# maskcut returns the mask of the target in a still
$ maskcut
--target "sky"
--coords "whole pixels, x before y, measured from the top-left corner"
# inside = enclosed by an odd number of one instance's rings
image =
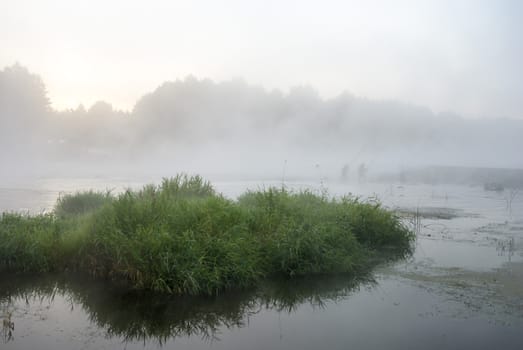
[[[183,79],[188,75],[220,81],[238,78],[270,90],[279,89],[285,92],[292,86],[311,85],[324,98],[334,97],[343,92],[379,100],[394,100],[430,107],[435,113],[452,111],[468,118],[503,117],[523,119],[523,1],[477,0],[321,1],[246,1],[234,0],[212,1],[144,1],[0,0],[0,68],[19,62],[41,76],[46,85],[53,107],[60,109],[91,105],[98,100],[108,101],[116,108],[130,110],[142,95],[153,90],[164,81]]]

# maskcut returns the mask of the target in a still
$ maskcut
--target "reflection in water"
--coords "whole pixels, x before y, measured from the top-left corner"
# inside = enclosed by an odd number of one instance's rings
[[[511,262],[511,260],[514,254],[515,250],[515,241],[514,237],[508,237],[510,238],[506,238],[497,240],[496,247],[496,252],[497,250],[499,256],[507,256],[508,258],[508,262]]]
[[[368,273],[356,278],[345,276],[298,279],[291,281],[267,281],[262,287],[247,291],[231,292],[213,297],[177,297],[147,292],[136,292],[97,280],[75,276],[53,275],[34,277],[27,276],[5,275],[0,280],[0,299],[1,315],[4,320],[3,327],[3,343],[13,340],[12,330],[15,326],[10,317],[22,303],[31,308],[31,303],[45,303],[52,304],[57,296],[67,301],[71,309],[81,307],[88,316],[90,322],[106,332],[108,337],[116,337],[128,342],[155,342],[162,346],[166,341],[181,337],[197,336],[209,342],[216,339],[219,328],[244,328],[250,317],[265,309],[291,313],[304,303],[322,308],[327,301],[336,301],[347,297],[362,286],[370,287],[376,283]]]
[[[2,318],[2,337],[5,343],[14,339],[13,335],[14,327],[14,323],[11,319],[12,315],[11,311],[8,310],[7,307],[3,307],[2,314],[1,312]]]
[[[421,186],[387,187],[388,193],[375,184],[366,184],[356,187],[330,185],[329,189],[335,194],[352,193],[366,197],[371,193],[379,193],[383,203],[392,208],[412,208],[402,214],[410,214],[418,208],[418,238],[416,252],[413,258],[377,273],[378,286],[369,275],[353,280],[345,278],[316,279],[278,283],[266,283],[259,289],[221,295],[213,298],[176,298],[159,295],[129,292],[104,283],[70,276],[26,277],[0,276],[1,349],[42,349],[103,348],[134,349],[155,348],[155,343],[165,344],[165,348],[199,349],[211,347],[215,350],[248,349],[252,350],[279,349],[416,349],[523,349],[523,220],[523,196],[515,197],[513,205],[513,219],[509,216],[502,195],[485,191],[481,188],[458,186]],[[43,208],[50,208],[67,181],[61,179],[52,184],[44,184],[41,191],[15,193],[0,188],[0,203],[6,211],[25,207],[37,214]],[[233,198],[247,187],[256,188],[260,182],[217,183],[218,190]],[[99,187],[87,183],[82,185],[75,179],[67,188],[71,191],[83,188],[107,188],[108,179],[101,179]],[[110,188],[122,186],[112,182]],[[320,312],[309,305],[325,309]],[[220,342],[211,342],[219,336]]]

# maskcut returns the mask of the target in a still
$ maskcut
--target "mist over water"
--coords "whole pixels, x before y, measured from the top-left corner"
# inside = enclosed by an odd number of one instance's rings
[[[427,108],[394,101],[373,100],[342,93],[333,99],[324,99],[310,86],[298,86],[285,93],[278,90],[269,91],[238,79],[220,82],[192,77],[164,83],[138,100],[131,111],[114,110],[110,103],[103,101],[69,110],[55,110],[51,108],[45,85],[40,77],[18,63],[0,71],[0,154],[3,165],[2,177],[115,174],[132,172],[136,174],[194,172],[215,176],[274,178],[288,177],[293,178],[339,178],[345,166],[345,177],[356,177],[358,167],[364,164],[369,173],[395,172],[419,166],[523,167],[520,151],[523,147],[523,119],[465,119],[453,113],[436,114]]]
[[[523,104],[523,2],[515,0],[440,0],[206,1],[128,1],[0,0],[0,293],[0,349],[144,348],[285,349],[348,348],[523,349]],[[393,236],[410,240],[398,256],[389,256],[389,249],[401,241]]]

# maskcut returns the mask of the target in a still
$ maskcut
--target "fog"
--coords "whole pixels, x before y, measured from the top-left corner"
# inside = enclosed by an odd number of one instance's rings
[[[3,178],[22,176],[82,176],[156,174],[166,177],[178,172],[198,173],[212,177],[280,179],[284,177],[318,179],[355,179],[362,164],[371,175],[399,172],[408,169],[430,166],[453,166],[514,168],[523,167],[521,152],[523,148],[523,119],[467,119],[453,113],[435,113],[428,108],[396,101],[360,97],[344,92],[333,98],[322,98],[312,86],[297,86],[286,92],[254,86],[240,79],[217,81],[189,76],[181,80],[167,81],[138,99],[131,111],[118,111],[108,102],[100,101],[88,106],[81,105],[74,109],[53,110],[43,79],[18,63],[4,68],[0,73],[0,153]]]
[[[213,177],[258,178],[359,179],[361,169],[371,177],[427,167],[522,168],[523,118],[522,108],[523,8],[520,1],[509,0],[417,1],[410,0],[249,1],[123,1],[7,0],[0,3],[0,178],[155,174],[163,177],[182,171]]]
[[[5,0],[0,3],[0,68],[19,62],[42,76],[48,88],[52,104],[56,109],[74,108],[81,103],[88,107],[98,100],[107,100],[119,109],[131,110],[140,97],[163,82],[179,79],[191,74],[219,82],[239,77],[270,90],[276,88],[286,92],[293,86],[304,84],[313,86],[323,98],[332,99],[346,89],[355,95],[376,99],[391,99],[426,106],[436,112],[453,111],[468,118],[501,117],[521,118],[523,41],[522,2],[515,0],[395,0],[254,1],[162,0],[136,1]]]
[[[0,318],[3,322],[0,350],[36,348],[171,348],[268,349],[341,348],[484,348],[523,349],[523,84],[523,0],[88,0],[0,0]]]

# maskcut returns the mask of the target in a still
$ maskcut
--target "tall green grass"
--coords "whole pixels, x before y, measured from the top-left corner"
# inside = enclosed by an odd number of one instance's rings
[[[9,213],[2,213],[0,220],[0,268],[4,270],[14,270],[26,272],[34,271],[39,272],[54,270],[59,259],[59,251],[55,249],[60,238],[62,236],[59,223],[53,215],[40,215],[32,217],[19,214]]]
[[[85,192],[78,192],[74,194],[67,194],[59,197],[54,208],[54,214],[60,218],[64,218],[72,216],[76,216],[93,212],[112,199],[110,193],[110,192],[103,193],[90,190]]]
[[[348,197],[338,200],[306,191],[296,192],[273,188],[247,192],[234,201],[217,194],[210,184],[198,176],[181,175],[165,180],[158,186],[148,185],[138,191],[128,190],[118,195],[87,192],[59,198],[53,214],[30,217],[16,214],[4,214],[0,220],[0,270],[33,271],[77,270],[87,272],[95,276],[124,281],[134,288],[152,290],[177,294],[216,294],[224,290],[251,286],[268,277],[275,276],[292,277],[316,274],[353,273],[369,267],[376,259],[393,251],[401,255],[409,250],[413,235],[394,214],[375,204],[366,203]]]

